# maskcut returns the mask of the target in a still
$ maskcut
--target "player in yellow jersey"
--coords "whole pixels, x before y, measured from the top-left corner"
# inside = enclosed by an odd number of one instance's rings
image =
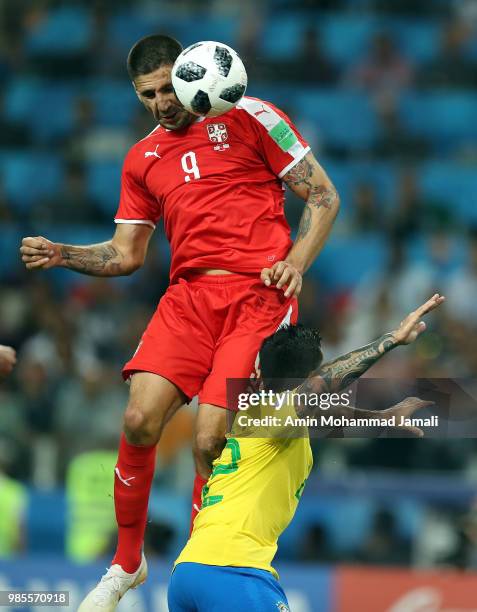
[[[278,538],[293,518],[313,462],[307,426],[292,427],[284,425],[288,417],[304,416],[310,409],[306,407],[298,409],[288,403],[281,407],[278,419],[274,397],[287,389],[287,379],[296,378],[306,379],[296,392],[335,392],[347,386],[387,352],[396,346],[413,342],[426,327],[420,317],[440,305],[444,298],[436,294],[402,322],[398,329],[323,366],[318,331],[298,326],[284,327],[265,340],[260,351],[261,371],[264,389],[272,392],[270,401],[264,401],[247,414],[245,426],[242,412],[237,415],[221,455],[214,463],[212,474],[203,490],[202,507],[195,520],[191,537],[176,561],[169,588],[168,599],[170,612],[284,612],[289,610],[287,599],[271,563],[276,552]],[[416,410],[431,403],[415,398],[408,398],[402,402],[377,414],[383,416],[408,417]],[[335,410],[335,414],[366,419],[378,413],[342,405]],[[422,431],[414,427],[407,427],[413,435],[422,435]]]

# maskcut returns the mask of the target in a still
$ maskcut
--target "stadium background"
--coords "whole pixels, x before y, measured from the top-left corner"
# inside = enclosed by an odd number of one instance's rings
[[[241,53],[249,73],[248,93],[272,101],[291,115],[340,191],[342,209],[328,245],[307,276],[301,298],[301,321],[323,330],[325,356],[332,357],[366,342],[397,324],[404,314],[436,290],[448,296],[446,307],[429,319],[429,331],[414,347],[389,355],[374,372],[374,376],[475,377],[477,368],[476,333],[477,293],[477,3],[473,0],[301,0],[237,1],[178,0],[106,1],[4,0],[0,4],[0,224],[0,343],[14,345],[20,358],[14,374],[0,385],[0,588],[67,588],[73,603],[102,572],[114,539],[111,492],[115,449],[128,391],[118,375],[167,284],[168,247],[159,228],[153,238],[145,268],[127,279],[94,279],[59,270],[35,274],[24,272],[17,252],[22,235],[43,235],[62,242],[86,244],[110,238],[118,195],[121,162],[129,146],[152,129],[151,120],[138,103],[124,70],[127,50],[138,37],[158,31],[173,34],[185,45],[205,38],[227,42]],[[315,444],[316,464],[294,523],[283,536],[278,561],[294,612],[417,611],[424,601],[430,609],[477,609],[477,519],[477,446],[474,440],[333,440]],[[120,609],[161,610],[169,563],[186,537],[193,466],[189,448],[194,408],[182,410],[169,426],[160,448],[146,548],[154,567],[147,586],[122,604]],[[301,203],[288,196],[287,216],[295,230],[300,215]]]

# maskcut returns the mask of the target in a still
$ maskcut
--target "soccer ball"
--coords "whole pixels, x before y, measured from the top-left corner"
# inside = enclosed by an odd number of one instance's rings
[[[196,43],[183,50],[175,62],[172,69],[172,83],[178,99],[188,111],[194,114],[209,117],[216,117],[232,109],[237,104],[244,94],[247,86],[247,76],[245,68],[238,54],[230,47],[222,43],[211,41],[205,41]]]

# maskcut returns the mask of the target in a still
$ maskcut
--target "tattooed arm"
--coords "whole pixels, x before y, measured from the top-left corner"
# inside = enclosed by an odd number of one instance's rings
[[[328,363],[323,364],[320,368],[309,376],[297,389],[297,393],[314,394],[319,395],[323,393],[337,393],[347,387],[364,373],[386,353],[400,344],[395,335],[395,331],[384,335],[369,344],[349,352]],[[306,413],[306,406],[301,409]],[[340,410],[348,408],[336,407]]]
[[[422,317],[436,308],[444,302],[445,297],[437,293],[428,300],[404,318],[397,329],[383,335],[371,343],[343,355],[331,362],[323,364],[317,372],[309,377],[300,388],[302,392],[338,392],[348,386],[363,374],[385,354],[397,346],[409,344],[415,341],[426,328],[424,321],[420,321]]]
[[[394,331],[385,334],[369,344],[348,353],[324,365],[316,372],[310,375],[296,390],[297,394],[315,395],[337,393],[348,386],[363,374],[385,354],[397,346],[409,344],[415,341],[420,334],[426,329],[426,325],[420,318],[444,303],[445,298],[439,294],[434,294],[431,298],[406,317]],[[401,421],[401,417],[409,417],[418,409],[428,406],[433,403],[417,398],[408,398],[398,404],[380,412],[380,417],[395,417],[395,422],[402,433],[415,436],[422,436],[423,432],[419,428],[405,424]],[[350,405],[335,405],[331,404],[325,413],[336,418],[359,418],[368,419],[376,416],[376,411],[362,410]],[[298,416],[316,416],[320,409],[316,402],[306,402],[300,401],[295,407]],[[320,418],[318,428],[320,435],[325,435],[334,430],[334,426],[324,426]]]
[[[273,267],[262,270],[261,278],[266,285],[276,284],[278,289],[287,285],[286,295],[298,295],[301,289],[301,275],[306,271],[322,249],[329,235],[339,208],[339,197],[332,183],[311,152],[301,160],[282,178],[292,191],[306,202],[302,215],[294,244],[284,261],[276,262]]]
[[[294,193],[306,201],[300,222],[295,242],[286,259],[290,263],[297,267],[301,273],[305,272],[322,249],[329,235],[339,209],[339,197],[337,191],[324,171],[311,153],[309,153],[285,175],[284,181]]]
[[[153,229],[147,225],[123,224],[118,224],[114,235],[112,239],[103,243],[86,246],[76,246],[53,242],[41,236],[23,238],[20,250],[23,261],[28,269],[48,269],[54,267],[65,267],[84,274],[95,276],[118,276],[130,274],[143,265],[148,245]]]
[[[367,345],[359,348],[341,356],[331,362],[324,364],[320,369],[319,375],[323,379],[324,383],[323,391],[330,392],[337,392],[347,387],[355,380],[363,374],[385,354],[399,344],[395,337],[393,332],[384,334],[384,335]]]

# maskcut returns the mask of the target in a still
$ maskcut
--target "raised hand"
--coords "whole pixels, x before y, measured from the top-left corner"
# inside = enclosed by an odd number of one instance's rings
[[[416,340],[416,339],[426,328],[426,322],[419,320],[425,315],[436,308],[445,301],[445,297],[437,293],[431,297],[431,298],[418,308],[407,316],[401,323],[398,329],[392,332],[392,335],[398,344],[409,344]]]
[[[35,237],[26,237],[22,239],[22,244],[20,248],[22,259],[27,269],[31,270],[36,269],[48,269],[60,265],[62,258],[59,244],[54,243],[47,239],[41,236]]]

